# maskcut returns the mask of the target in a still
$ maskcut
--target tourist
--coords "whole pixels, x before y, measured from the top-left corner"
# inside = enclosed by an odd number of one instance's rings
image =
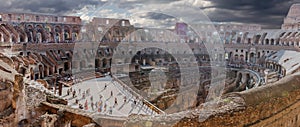
[[[92,97],[91,95],[90,100],[93,101],[93,96]]]
[[[79,100],[77,99],[76,98],[75,103],[78,104]]]
[[[112,115],[112,107],[110,107],[109,110],[109,114]]]
[[[88,110],[88,101],[86,99],[85,104],[85,110]]]
[[[82,99],[85,99],[85,92],[83,92],[82,97]]]
[[[104,113],[106,111],[107,105],[105,102],[104,107]]]
[[[93,111],[94,111],[94,104],[92,100],[91,102],[91,106]]]
[[[102,104],[103,106],[101,99],[98,103],[98,112],[102,112]]]
[[[105,82],[104,91],[107,87],[107,84]]]
[[[124,97],[124,102],[125,104],[127,99],[125,95]]]
[[[114,106],[117,105],[118,105],[117,98],[115,96],[115,101]]]
[[[73,94],[73,98],[77,97],[76,96],[76,91],[74,89]]]
[[[111,97],[113,97],[113,91],[111,91]]]

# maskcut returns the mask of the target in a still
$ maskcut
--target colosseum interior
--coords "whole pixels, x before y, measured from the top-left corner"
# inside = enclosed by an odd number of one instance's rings
[[[300,126],[299,106],[300,92],[300,59],[300,34],[299,30],[300,4],[294,4],[290,9],[280,29],[262,29],[260,25],[250,24],[228,23],[212,23],[220,37],[225,53],[219,54],[210,50],[206,47],[214,38],[214,32],[209,31],[200,31],[197,35],[190,29],[188,24],[181,22],[175,23],[173,29],[152,29],[136,27],[130,24],[130,20],[95,17],[88,23],[83,25],[81,17],[72,16],[60,16],[44,14],[14,13],[0,13],[0,78],[0,127],[82,127],[142,127],[146,126],[167,127],[171,126],[178,127],[190,126],[194,127],[241,126],[295,127]],[[223,84],[222,93],[210,93],[219,84]],[[190,50],[182,50],[178,47],[178,43],[185,43]],[[212,28],[211,24],[199,24],[199,28],[208,29]],[[187,32],[194,33],[187,36]],[[167,46],[161,42],[168,42]]]

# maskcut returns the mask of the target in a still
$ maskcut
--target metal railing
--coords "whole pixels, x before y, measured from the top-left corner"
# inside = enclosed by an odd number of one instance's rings
[[[141,100],[143,103],[144,104],[152,110],[159,114],[165,114],[165,112],[158,108],[147,100],[142,96],[137,93],[128,86],[115,76],[113,75],[112,74],[112,78],[120,84],[123,88],[123,90],[127,90],[130,94],[133,94],[131,95],[137,98],[137,99],[141,99]]]

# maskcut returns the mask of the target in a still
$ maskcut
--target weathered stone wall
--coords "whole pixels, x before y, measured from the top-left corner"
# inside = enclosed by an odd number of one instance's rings
[[[159,116],[154,118],[146,117],[137,117],[133,119],[126,122],[125,126],[133,126],[138,127],[145,126],[146,124],[159,127],[170,126],[180,127],[185,126],[193,126],[197,127],[201,126],[210,127],[231,127],[236,126],[240,127],[245,126],[252,126],[256,127],[267,126],[273,127],[282,126],[286,127],[287,126],[299,126],[300,122],[298,119],[299,115],[300,108],[299,107],[300,103],[299,98],[300,100],[300,74],[296,74],[298,75],[289,76],[274,84],[242,92],[229,94],[223,97],[222,101],[206,103],[202,105],[197,109],[192,111],[182,112],[178,114],[173,114],[165,116]],[[178,120],[178,122],[175,124],[171,121],[175,121]]]

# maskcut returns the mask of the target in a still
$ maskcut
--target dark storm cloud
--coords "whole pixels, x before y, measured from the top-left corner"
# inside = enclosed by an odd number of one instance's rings
[[[212,8],[216,9],[212,12],[207,15],[214,21],[222,21],[226,22],[230,21],[232,22],[251,23],[260,24],[264,26],[266,28],[280,28],[280,27],[283,22],[283,18],[286,16],[291,5],[296,3],[300,3],[300,0],[205,0],[212,2],[213,5],[209,7],[205,7],[201,9],[207,9]]]
[[[165,14],[152,12],[148,12],[146,15],[142,16],[139,17],[141,18],[145,18],[152,19],[161,20],[171,19],[175,18],[171,16]]]
[[[300,0],[199,0],[199,1],[206,1],[212,3],[206,6],[199,5],[210,18],[212,21],[221,22],[232,22],[249,23],[260,24],[267,28],[279,28],[291,5],[295,3],[300,3]],[[35,12],[42,13],[65,14],[71,14],[75,10],[79,10],[83,8],[88,5],[95,5],[97,8],[105,3],[100,0],[0,0],[0,12]],[[118,7],[129,9],[133,9],[140,5],[151,5],[159,3],[163,4],[168,3],[179,1],[183,1],[194,2],[198,1],[198,0],[132,0],[128,1],[124,0]],[[154,19],[162,19],[171,18],[160,14],[147,14],[148,17]],[[113,0],[106,0],[110,2],[113,2]]]
[[[1,5],[0,6],[0,11],[11,12],[31,12],[44,13],[48,13],[63,14],[69,11],[80,9],[84,6],[87,5],[96,5],[103,4],[103,2],[101,2],[98,0],[0,0]]]

